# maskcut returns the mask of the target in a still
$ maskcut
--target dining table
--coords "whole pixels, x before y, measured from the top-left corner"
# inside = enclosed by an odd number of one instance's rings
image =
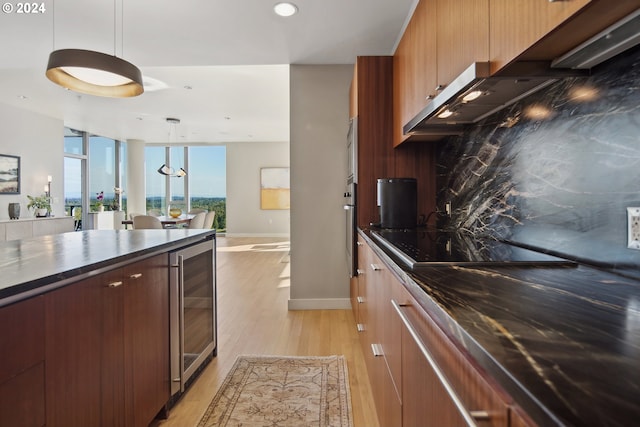
[[[157,217],[161,223],[164,228],[170,228],[175,227],[179,225],[188,225],[195,216],[194,214],[183,214],[177,217],[174,217],[166,215],[162,215]],[[121,222],[126,227],[133,224],[133,219],[126,219]]]

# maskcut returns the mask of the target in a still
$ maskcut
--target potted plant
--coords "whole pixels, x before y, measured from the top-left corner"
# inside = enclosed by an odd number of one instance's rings
[[[51,209],[51,206],[49,197],[45,195],[37,196],[32,196],[28,195],[29,202],[27,206],[27,210],[33,208],[35,212],[36,217],[46,217],[49,213]]]
[[[104,198],[104,192],[102,191],[98,193],[96,193],[97,195],[96,211],[100,212],[104,211],[104,204],[103,206]]]

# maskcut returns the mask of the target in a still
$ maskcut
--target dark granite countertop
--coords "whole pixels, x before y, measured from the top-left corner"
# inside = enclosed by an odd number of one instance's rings
[[[0,242],[0,306],[32,296],[56,286],[80,279],[87,275],[133,261],[139,258],[184,246],[215,236],[215,230],[175,229],[163,230],[95,230],[57,234],[12,241]]]
[[[393,256],[369,237],[368,232],[359,231],[402,281],[411,293],[437,320],[446,333],[473,356],[480,366],[496,379],[522,408],[541,426],[559,425],[580,426],[635,426],[640,418],[640,282],[588,266],[568,267],[463,267],[459,266],[424,268],[412,271],[404,268]]]

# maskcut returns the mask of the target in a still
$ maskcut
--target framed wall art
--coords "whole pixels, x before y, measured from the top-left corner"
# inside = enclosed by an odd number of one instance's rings
[[[0,194],[20,194],[20,157],[16,156],[0,154]]]
[[[290,195],[289,168],[277,167],[270,168],[261,168],[260,172],[261,186],[261,209],[266,210],[285,210],[290,209]]]

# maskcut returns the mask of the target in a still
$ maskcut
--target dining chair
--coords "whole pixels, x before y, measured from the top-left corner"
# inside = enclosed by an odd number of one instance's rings
[[[200,212],[193,217],[189,223],[188,228],[193,229],[200,229],[204,228],[204,224],[206,215],[206,212]]]
[[[163,227],[161,221],[157,217],[150,215],[137,215],[132,218],[133,224],[133,229],[162,229]]]
[[[129,219],[132,220],[135,216],[144,215],[144,214],[134,212],[130,212],[132,213],[129,213]]]
[[[212,229],[215,218],[216,212],[214,211],[210,211],[206,213],[206,214],[203,226],[203,228],[208,229]]]

